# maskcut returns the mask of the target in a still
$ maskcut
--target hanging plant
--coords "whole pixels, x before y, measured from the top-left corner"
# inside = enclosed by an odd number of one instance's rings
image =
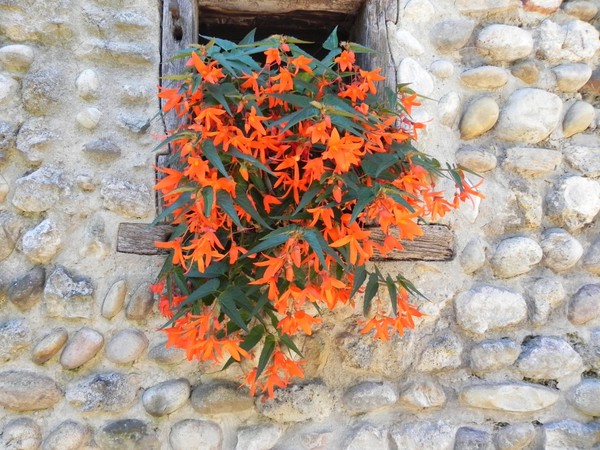
[[[157,169],[164,175],[156,186],[167,209],[154,222],[169,218],[175,227],[169,242],[156,242],[156,246],[171,252],[153,289],[160,295],[159,310],[169,319],[162,330],[169,336],[167,345],[185,349],[188,359],[241,364],[252,395],[258,390],[273,398],[275,388],[285,388],[293,377],[303,377],[302,356],[294,340],[298,334],[310,335],[323,318],[321,311],[352,302],[358,292],[363,292],[363,311],[366,318],[361,332],[382,340],[415,326],[414,318],[422,315],[408,300],[419,291],[402,276],[383,275],[377,268],[368,271],[366,264],[376,251],[383,255],[402,248],[402,240],[420,237],[422,218],[436,219],[477,193],[466,181],[462,169],[441,164],[410,145],[424,125],[411,120],[411,109],[417,105],[417,96],[405,87],[378,96],[378,86],[384,79],[380,69],[364,70],[356,62],[356,54],[371,51],[355,43],[339,43],[335,31],[323,45],[326,55],[318,60],[301,49],[302,41],[278,35],[256,42],[252,32],[238,44],[214,38],[179,55],[188,58],[185,71],[175,78],[181,84],[173,89],[162,89],[158,96],[166,100],[164,112],[174,110],[185,124],[170,132],[160,145],[170,145],[172,150],[168,167]],[[437,177],[451,178],[457,190],[448,197],[434,186]],[[366,225],[376,221],[385,235],[383,243],[377,243]]]

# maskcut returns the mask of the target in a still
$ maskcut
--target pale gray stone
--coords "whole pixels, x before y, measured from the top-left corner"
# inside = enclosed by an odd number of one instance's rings
[[[420,410],[427,409],[440,408],[444,406],[446,402],[446,394],[440,385],[430,380],[425,380],[421,381],[417,381],[408,386],[401,394],[399,401],[403,406]]]
[[[539,148],[532,148],[514,147],[507,150],[505,159],[502,166],[506,169],[513,171],[525,177],[543,177],[557,170],[561,163],[562,159],[561,151]]]
[[[79,75],[76,81],[76,86],[77,92],[80,97],[84,99],[93,99],[97,94],[99,86],[99,82],[98,77],[96,73],[93,69],[84,69]]]
[[[123,64],[128,65],[141,65],[145,66],[153,63],[156,51],[152,45],[146,43],[142,44],[116,41],[117,40],[94,40],[82,46],[84,55],[90,59],[105,62],[121,68]]]
[[[4,363],[18,357],[31,343],[31,336],[29,328],[23,319],[12,319],[7,321],[0,323],[0,363]]]
[[[511,424],[501,428],[497,433],[495,437],[495,443],[498,450],[520,450],[527,447],[534,439],[536,432],[532,423],[518,423],[516,424]]]
[[[331,415],[333,408],[333,398],[331,393],[325,385],[321,384],[312,383],[304,385],[294,385],[276,391],[274,398],[263,402],[260,398],[256,400],[255,404],[259,412],[264,416],[272,420],[280,422],[300,422],[311,419],[319,421]]]
[[[596,178],[600,177],[600,147],[569,146],[564,149],[565,159],[571,167],[577,170],[586,176]]]
[[[461,104],[461,100],[459,95],[455,92],[449,92],[440,99],[438,106],[437,115],[440,123],[448,127],[453,128],[457,120],[460,110]]]
[[[1,175],[0,176],[0,203],[4,203],[8,194],[10,190],[9,184],[8,183],[5,178]],[[0,165],[2,162],[2,154],[1,156],[2,151],[0,149]],[[2,259],[1,254],[0,252],[0,259]]]
[[[592,75],[592,68],[586,64],[578,63],[576,64],[564,64],[556,66],[552,69],[556,77],[557,86],[560,91],[567,92],[575,92],[585,85]]]
[[[146,411],[151,415],[158,417],[170,414],[183,406],[187,401],[191,392],[191,387],[189,381],[184,378],[180,378],[162,382],[147,389],[142,396],[142,403]]]
[[[568,231],[572,232],[581,228],[585,225],[593,221],[595,217],[600,210],[600,185],[597,181],[577,176],[572,176],[565,178],[559,179],[554,189],[549,194],[546,200],[548,215],[566,227]]]
[[[258,425],[241,428],[237,432],[237,442],[235,450],[271,450],[282,435],[282,431],[279,425],[273,424],[266,424],[264,425]]]
[[[148,117],[141,117],[125,115],[119,115],[119,124],[124,128],[132,132],[138,134],[142,134],[147,131],[150,126],[150,121]]]
[[[29,271],[23,276],[15,280],[10,286],[7,293],[9,300],[22,311],[25,311],[30,309],[37,304],[42,297],[45,283],[45,269],[42,267],[36,266]]]
[[[593,123],[595,115],[595,111],[593,106],[587,102],[583,101],[577,101],[570,107],[565,115],[563,122],[563,135],[567,138],[584,131]]]
[[[202,415],[211,415],[227,413],[235,414],[254,409],[254,400],[248,393],[241,390],[235,385],[217,383],[215,384],[201,384],[194,388],[191,397],[191,404],[195,411]]]
[[[67,341],[68,337],[68,333],[66,329],[61,327],[59,327],[52,330],[47,334],[37,343],[32,352],[32,360],[37,364],[43,364],[52,358],[64,345]]]
[[[44,450],[82,450],[92,437],[92,431],[89,426],[73,420],[66,420],[57,426],[44,440],[42,448]]]
[[[7,153],[15,148],[18,128],[14,125],[6,121],[0,120],[0,163],[6,163]]]
[[[485,133],[494,127],[499,117],[500,111],[497,103],[493,98],[484,96],[476,99],[467,106],[460,121],[460,128],[461,138],[465,140],[473,139]]]
[[[408,422],[403,421],[390,430],[390,435],[398,449],[409,450],[453,450],[456,427],[445,421],[429,422],[430,421]]]
[[[84,154],[94,157],[105,159],[111,159],[111,160],[120,156],[122,152],[121,148],[109,139],[107,138],[102,138],[97,140],[91,141],[83,145],[83,150]]]
[[[126,317],[131,320],[145,320],[151,311],[154,303],[154,297],[152,292],[150,289],[150,283],[142,283],[137,288],[132,295],[126,307]]]
[[[47,278],[44,290],[44,300],[47,314],[51,317],[76,318],[83,318],[88,319],[92,317],[94,308],[94,303],[93,294],[94,290],[90,280],[86,278],[79,278],[71,276],[63,267],[57,266],[53,272]]]
[[[588,378],[590,379],[585,379],[572,390],[569,396],[570,400],[577,409],[586,415],[600,417],[600,379]]]
[[[349,437],[346,441],[343,447],[344,450],[361,450],[368,449],[389,450],[390,446],[387,429],[368,424],[366,424],[351,433]]]
[[[31,261],[42,264],[48,264],[57,254],[61,248],[62,240],[62,234],[57,224],[52,219],[46,219],[40,223],[33,229],[25,233],[22,239],[22,251]]]
[[[484,241],[478,238],[475,238],[466,245],[459,256],[459,261],[465,273],[470,274],[475,272],[481,268],[485,263],[486,259],[485,250],[486,247]]]
[[[131,182],[131,181],[113,178],[107,178],[103,180],[100,192],[103,199],[103,207],[125,217],[136,218],[142,218],[147,216],[151,211],[153,204],[153,199],[149,188],[144,184]]]
[[[581,325],[600,317],[600,284],[586,284],[579,289],[570,299],[568,305],[568,318],[570,322],[577,325]]]
[[[520,0],[455,0],[455,5],[459,12],[470,14],[487,15],[493,13],[505,12],[518,9],[521,5]]]
[[[435,61],[430,65],[430,72],[435,76],[440,79],[444,79],[448,78],[452,76],[454,72],[454,66],[452,62],[444,59],[439,59]]]
[[[564,12],[577,18],[583,21],[591,21],[598,13],[598,5],[591,1],[583,0],[577,0],[573,1],[570,1],[562,4],[562,8]]]
[[[420,360],[416,368],[420,371],[429,372],[437,372],[442,370],[453,369],[460,367],[462,363],[463,342],[454,334],[447,331],[428,342],[424,349],[422,350]]]
[[[102,316],[108,319],[112,319],[115,316],[122,310],[127,292],[127,284],[125,280],[117,280],[110,288],[106,295],[102,304],[101,312]]]
[[[466,168],[477,173],[483,173],[495,168],[497,164],[497,159],[494,154],[482,148],[472,148],[466,147],[459,149],[456,153],[456,159],[457,163]]]
[[[421,95],[429,95],[433,91],[434,83],[431,76],[417,61],[411,58],[404,58],[400,63],[397,73],[399,83],[410,83],[409,87]]]
[[[146,103],[150,100],[154,98],[154,94],[155,90],[154,86],[146,86],[138,84],[127,84],[122,86],[122,101],[126,103],[135,104]]]
[[[57,105],[61,98],[61,87],[63,83],[62,77],[59,71],[55,69],[47,69],[39,71],[30,72],[22,79],[22,97],[23,105],[26,111],[34,115],[47,115]]]
[[[111,372],[107,373],[98,373],[90,375],[82,379],[68,383],[66,391],[66,398],[69,403],[85,412],[110,412],[114,413],[126,410],[133,404],[136,398],[137,391],[137,387],[127,375],[116,372]]]
[[[107,359],[118,364],[130,364],[137,360],[148,347],[148,340],[144,333],[140,330],[134,329],[126,329],[118,332],[108,342],[105,349]]]
[[[527,306],[525,300],[520,294],[507,290],[487,285],[475,286],[468,291],[458,295],[455,301],[455,311],[458,324],[465,330],[474,333],[480,334],[509,327],[523,322],[527,316]]]
[[[19,44],[12,45],[7,45],[0,48],[0,63],[4,68],[12,71],[23,72],[27,71],[30,67],[34,59],[34,53],[33,48],[27,45]]]
[[[160,364],[166,364],[170,365],[180,363],[186,359],[186,355],[185,350],[179,348],[173,347],[166,348],[166,341],[158,344],[151,348],[147,356],[152,360]]]
[[[343,401],[346,408],[353,413],[363,413],[372,411],[394,404],[398,400],[398,396],[394,387],[386,382],[363,382],[348,389],[344,394]]]
[[[107,238],[105,228],[105,223],[104,219],[100,213],[95,213],[86,224],[84,230],[84,234],[79,251],[80,256],[92,256],[99,259],[105,258],[111,252],[111,245]]]
[[[457,430],[454,449],[484,450],[494,450],[494,446],[492,442],[492,437],[489,432],[469,427],[462,427]]]
[[[494,272],[495,276],[501,278],[509,278],[529,272],[532,268],[542,260],[543,254],[542,249],[538,243],[532,239],[525,237],[518,236],[505,239],[499,243],[490,261]]]
[[[95,191],[97,187],[94,181],[92,176],[87,174],[77,175],[76,181],[77,185],[81,190],[89,192]]]
[[[18,81],[11,77],[7,75],[0,73],[0,101],[1,109],[5,109],[14,102],[18,95],[19,85]]]
[[[515,26],[500,24],[493,24],[487,26],[480,31],[475,41],[475,45],[479,53],[492,62],[510,62],[528,57],[531,53],[533,49],[533,39],[529,31],[523,29]]]
[[[527,290],[528,294],[532,301],[532,322],[536,325],[542,325],[546,323],[552,311],[562,305],[566,298],[566,292],[559,278],[543,277],[545,278],[539,278],[529,285]]]
[[[600,275],[600,239],[596,239],[589,248],[583,260],[583,264],[584,268],[593,274]]]
[[[599,33],[591,24],[578,20],[574,20],[561,25],[549,20],[544,20],[537,29],[536,44],[537,53],[540,57],[552,62],[577,62],[591,58],[600,47]]]
[[[547,138],[558,125],[562,109],[562,100],[556,95],[540,89],[528,88],[523,88],[515,91],[510,96],[502,110],[496,128],[497,133],[500,138],[511,142],[521,142],[535,144]]]
[[[540,243],[544,254],[543,264],[556,272],[567,270],[573,267],[579,260],[583,254],[583,248],[579,241],[563,229],[557,228],[552,228],[544,232]]]
[[[42,212],[48,210],[58,202],[61,194],[65,191],[66,186],[64,181],[62,172],[48,167],[42,167],[34,172],[21,178],[17,179],[14,185],[14,191],[12,199],[12,204],[19,209],[26,212]]]
[[[91,130],[97,127],[101,119],[102,113],[99,109],[92,107],[88,107],[77,114],[76,117],[77,122],[83,127],[87,129]]]
[[[30,411],[47,409],[53,406],[62,399],[63,393],[53,379],[45,375],[30,371],[24,370],[9,370],[0,372],[0,405],[8,409],[15,411]]]
[[[24,123],[19,130],[16,142],[16,148],[29,165],[36,167],[40,165],[44,160],[44,156],[52,146],[58,139],[57,133],[49,129],[47,121],[43,118],[31,118]]]
[[[579,374],[583,369],[583,363],[581,358],[577,352],[563,339],[558,337],[544,336],[537,336],[523,345],[523,350],[518,359],[516,365],[523,375],[528,378],[536,380],[557,380],[573,374]]]
[[[414,56],[422,55],[425,50],[422,44],[416,39],[414,35],[407,30],[401,27],[397,27],[393,22],[389,21],[385,24],[388,28],[388,36],[390,36],[390,46],[393,51],[396,45],[396,55],[394,56],[395,60],[401,60],[401,58],[407,54]]]
[[[432,27],[430,33],[430,41],[437,50],[442,53],[449,53],[460,49],[468,43],[475,26],[475,21],[466,19],[450,19],[439,23]]]
[[[477,408],[524,413],[537,411],[548,407],[556,403],[559,397],[555,390],[535,384],[503,382],[505,383],[495,383],[475,385],[464,388],[458,397],[465,405]]]
[[[40,428],[33,420],[27,417],[19,417],[9,421],[4,427],[0,436],[0,444],[4,450],[38,450],[42,442],[42,436]]]
[[[592,426],[570,419],[555,422],[545,423],[543,427],[545,435],[545,445],[544,450],[562,450],[591,449],[593,444],[598,441],[597,435],[597,430]]]
[[[528,11],[544,14],[551,14],[558,10],[563,0],[523,0],[524,9]]]
[[[123,11],[118,13],[114,16],[115,22],[115,26],[125,29],[138,29],[143,30],[148,28],[152,26],[153,22],[145,16],[131,11]]]
[[[404,8],[402,12],[402,19],[407,23],[420,23],[429,21],[433,17],[435,13],[435,8],[429,0],[409,0]]]
[[[474,346],[471,351],[470,366],[477,373],[494,371],[513,364],[519,356],[520,351],[520,347],[514,340],[507,338],[482,341]]]
[[[220,426],[215,422],[204,420],[187,419],[178,422],[173,425],[169,434],[169,443],[173,450],[222,450],[223,433]]]
[[[511,67],[511,71],[512,75],[519,79],[527,84],[535,84],[539,80],[540,74],[540,70],[536,61],[528,60],[516,64]]]
[[[110,422],[95,434],[95,439],[102,450],[159,450],[161,445],[157,435],[157,430],[145,422],[137,419],[123,419]]]
[[[508,81],[508,74],[506,70],[502,68],[494,66],[483,66],[467,70],[460,74],[460,80],[467,86],[474,89],[487,90],[492,90],[497,89],[505,85]]]
[[[62,351],[60,357],[60,364],[66,369],[75,369],[83,365],[92,359],[99,351],[102,348],[104,341],[102,334],[97,331],[87,327],[83,327],[73,334]]]

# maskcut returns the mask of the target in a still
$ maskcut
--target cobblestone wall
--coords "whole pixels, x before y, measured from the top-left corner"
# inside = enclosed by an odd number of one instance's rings
[[[187,361],[179,350],[165,349],[159,316],[149,289],[163,258],[117,254],[115,246],[118,223],[125,221],[149,222],[154,215],[152,135],[163,132],[155,96],[160,57],[160,4],[151,0],[0,0],[0,448],[5,449],[418,449],[600,449],[600,221],[600,137],[598,133],[600,85],[598,0],[370,0],[368,7],[379,10],[378,34],[386,34],[397,82],[413,82],[414,89],[429,98],[415,114],[430,124],[419,145],[442,160],[455,161],[485,176],[483,203],[470,205],[448,220],[456,234],[456,259],[443,263],[383,263],[382,271],[402,271],[430,298],[419,305],[428,315],[413,333],[380,344],[349,326],[358,313],[342,309],[310,339],[300,343],[308,360],[307,379],[264,403],[235,388],[239,373]]]

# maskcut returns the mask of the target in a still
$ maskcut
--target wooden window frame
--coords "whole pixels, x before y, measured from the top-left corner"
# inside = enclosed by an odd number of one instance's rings
[[[162,11],[161,77],[182,73],[185,66],[185,59],[171,60],[178,52],[197,42],[199,26],[199,5],[213,3],[213,0],[164,0]],[[377,261],[445,261],[452,260],[454,256],[454,234],[447,225],[433,224],[423,226],[424,235],[412,241],[403,241],[404,250],[391,252],[385,258],[376,255],[373,259]],[[154,241],[167,241],[172,231],[172,225],[162,224],[151,227],[144,223],[120,223],[117,236],[117,252],[144,255],[155,255],[165,253],[154,246]],[[338,12],[343,11],[344,3],[350,8],[357,8],[364,0],[298,0],[293,7],[302,9],[302,1],[312,5],[326,5],[330,8],[335,8]],[[166,130],[175,129],[181,121],[173,111],[162,115]],[[219,5],[224,11],[236,7],[240,0],[220,0]],[[383,242],[384,234],[379,227],[372,227],[373,237]],[[157,156],[157,166],[165,165],[169,149]],[[387,43],[376,37],[374,42],[380,51],[386,49]],[[270,7],[283,0],[263,0],[261,7]],[[158,209],[160,209],[160,203],[157,198]],[[377,60],[375,64],[380,65],[381,61]],[[383,67],[390,67],[387,63]]]

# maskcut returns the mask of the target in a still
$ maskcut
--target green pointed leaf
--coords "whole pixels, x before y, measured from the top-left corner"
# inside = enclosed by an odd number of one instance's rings
[[[361,166],[366,175],[375,178],[379,177],[384,171],[393,166],[400,160],[400,155],[393,153],[374,153],[372,154],[368,154],[364,156],[362,161]]]
[[[231,82],[226,84],[220,85],[207,84],[206,87],[207,92],[225,109],[230,116],[233,115],[229,106],[229,104],[225,96],[226,93],[232,93],[233,91],[237,92],[237,91]],[[226,89],[229,85],[230,89]]]
[[[275,339],[273,335],[266,335],[265,342],[259,358],[257,369],[257,373],[256,378],[257,378],[261,375],[270,359],[274,351],[275,347]]]
[[[304,232],[303,235],[304,240],[306,241],[318,257],[324,270],[327,266],[324,256],[324,251],[318,239],[314,230],[309,229]]]
[[[356,203],[353,209],[351,217],[349,224],[354,223],[358,217],[359,214],[364,210],[366,206],[376,198],[376,195],[372,188],[363,187],[359,189]]]
[[[364,265],[360,265],[362,266],[357,266],[354,272],[354,276],[352,289],[350,297],[353,297],[357,292],[365,281],[368,274]]]
[[[207,281],[189,295],[185,301],[180,304],[180,307],[190,305],[203,298],[214,293],[218,289],[220,285],[220,280],[214,278]]]
[[[306,108],[298,110],[291,114],[284,117],[269,125],[274,126],[279,126],[285,123],[285,126],[281,130],[282,132],[287,130],[296,125],[300,122],[309,118],[316,116],[320,114],[318,109],[312,106]]]
[[[226,191],[220,190],[217,193],[217,203],[220,208],[231,218],[238,227],[243,228],[239,217],[235,208],[232,200],[229,194]]]
[[[245,331],[248,331],[247,325],[242,318],[236,304],[236,300],[245,296],[241,289],[234,287],[230,287],[221,294],[218,299],[221,306],[221,309],[237,326]]]
[[[202,153],[209,161],[226,179],[231,180],[231,179],[225,168],[216,148],[213,142],[209,140],[205,140],[202,145]]]
[[[265,228],[272,229],[272,228],[263,218],[258,212],[252,203],[248,198],[245,190],[243,186],[238,183],[236,187],[236,195],[235,202],[258,223]]]
[[[337,35],[337,31],[338,27],[336,26],[332,32],[325,41],[322,46],[324,48],[327,50],[333,50],[339,47],[339,43]]]
[[[238,47],[243,45],[250,44],[254,43],[255,39],[256,28],[254,28],[238,43]]]
[[[276,235],[266,239],[248,251],[242,258],[276,247],[286,242],[290,237],[290,235],[282,234],[280,235]]]
[[[230,147],[227,153],[239,159],[249,162],[254,166],[266,172],[271,175],[275,176],[275,174],[267,167],[263,164],[257,159],[250,155],[243,153],[236,148]]]
[[[390,297],[390,298],[392,309],[394,316],[397,316],[398,313],[397,308],[397,287],[390,275],[388,274],[386,278],[386,283]]]
[[[210,217],[213,205],[214,199],[214,191],[212,187],[210,186],[206,186],[202,191],[202,193],[204,201],[204,214],[206,218]]]
[[[376,294],[378,290],[379,286],[379,276],[375,273],[370,273],[369,280],[365,289],[363,308],[363,313],[366,317],[369,314],[371,306],[372,300]]]
[[[349,42],[348,44],[348,48],[357,54],[367,53],[374,54],[381,54],[383,53],[377,51],[353,42]]]
[[[305,209],[305,208],[317,195],[322,189],[322,185],[318,182],[314,182],[311,186],[303,195],[296,209],[292,215],[294,215]]]
[[[296,346],[291,337],[286,334],[279,334],[280,340],[290,349],[295,353],[302,358],[304,357],[298,347]]]
[[[154,226],[160,222],[164,219],[168,217],[176,210],[185,206],[191,206],[191,192],[184,192],[177,201],[170,205],[165,209],[151,222],[150,226]]]
[[[190,271],[185,275],[189,278],[216,278],[224,274],[227,270],[229,266],[226,261],[219,261],[213,262],[202,272],[198,271],[197,264],[194,264]]]

